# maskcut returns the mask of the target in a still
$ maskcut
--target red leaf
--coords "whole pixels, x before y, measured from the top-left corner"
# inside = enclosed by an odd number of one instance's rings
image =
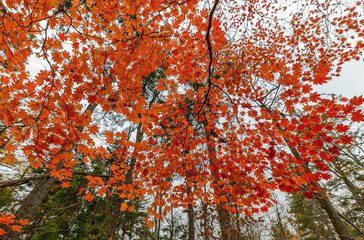
[[[336,130],[339,132],[347,132],[349,128],[349,126],[342,124],[340,124],[336,126]]]
[[[67,37],[64,32],[60,32],[57,34],[59,38],[62,42],[67,40]]]
[[[353,112],[352,117],[352,121],[356,122],[360,122],[364,121],[364,116],[361,111],[362,110],[358,110],[358,111]]]
[[[306,198],[311,199],[315,198],[314,197],[312,193],[310,192],[304,192],[304,196],[305,194]]]
[[[81,195],[85,190],[85,188],[81,188],[77,194],[77,195]]]
[[[363,96],[358,96],[360,97],[354,96],[349,102],[354,105],[358,106],[362,104],[364,101],[364,100]]]
[[[10,229],[14,231],[20,232],[22,227],[23,226],[17,225],[13,225],[9,227],[11,228]]]
[[[69,182],[62,182],[60,186],[64,188],[69,187],[71,186]]]
[[[93,196],[90,192],[85,195],[85,199],[90,202],[95,198]]]

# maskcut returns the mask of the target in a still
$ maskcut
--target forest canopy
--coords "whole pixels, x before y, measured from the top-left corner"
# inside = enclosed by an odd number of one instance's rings
[[[264,213],[277,203],[273,193],[279,191],[291,194],[295,211],[313,199],[328,218],[333,236],[343,239],[354,239],[352,230],[359,234],[362,230],[345,217],[330,199],[325,183],[328,179],[343,181],[352,194],[353,204],[363,211],[362,181],[348,175],[362,176],[363,164],[358,148],[361,139],[357,129],[364,120],[362,96],[348,98],[332,94],[322,94],[314,91],[314,86],[323,84],[340,75],[342,64],[354,60],[363,61],[364,3],[358,0],[335,1],[325,0],[270,1],[262,0],[191,0],[177,1],[155,0],[5,0],[0,3],[0,148],[1,164],[0,187],[4,197],[0,199],[0,235],[5,235],[5,239],[47,239],[41,229],[53,228],[54,239],[81,239],[81,237],[102,239],[132,237],[137,233],[145,239],[159,239],[160,224],[177,209],[186,210],[188,240],[197,238],[196,216],[201,209],[202,235],[216,234],[222,239],[240,239],[242,232],[234,223],[239,219],[251,219],[255,214]],[[91,228],[68,227],[67,234],[53,226],[69,223],[79,227],[86,218]],[[215,211],[220,233],[214,233],[215,225],[207,222],[207,211]],[[66,211],[76,215],[67,220]],[[63,222],[51,222],[55,215]],[[135,226],[134,233],[129,232],[130,226]]]

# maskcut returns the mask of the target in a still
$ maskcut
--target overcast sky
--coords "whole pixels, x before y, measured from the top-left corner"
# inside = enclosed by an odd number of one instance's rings
[[[349,98],[355,96],[364,95],[364,61],[353,61],[343,65],[341,76],[333,79],[333,80],[326,84],[316,87],[316,90],[322,93],[330,93],[341,94]]]

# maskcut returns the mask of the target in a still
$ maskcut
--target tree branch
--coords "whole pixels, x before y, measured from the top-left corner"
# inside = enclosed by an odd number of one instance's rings
[[[29,177],[13,180],[3,181],[5,182],[0,182],[0,188],[11,187],[22,185],[35,180],[38,180],[51,177],[51,173],[47,173],[42,175]],[[72,173],[75,175],[80,175],[97,177],[108,178],[112,177],[112,175],[99,174],[95,174],[83,172],[79,172],[77,171]]]
[[[24,178],[13,180],[5,181],[0,183],[0,188],[2,188],[16,186],[28,183],[28,182],[41,179],[48,178],[50,177],[50,173],[48,173],[43,175],[30,177]]]
[[[210,13],[209,18],[208,26],[205,38],[207,42],[209,54],[209,60],[210,58],[208,69],[208,89],[206,93],[204,101],[201,106],[197,114],[198,117],[199,115],[207,101],[210,90],[211,92],[212,81],[211,83],[212,72],[213,54],[212,50],[212,46],[210,36],[210,32],[212,27],[212,23],[213,15],[219,2],[219,0],[217,0],[215,1]]]

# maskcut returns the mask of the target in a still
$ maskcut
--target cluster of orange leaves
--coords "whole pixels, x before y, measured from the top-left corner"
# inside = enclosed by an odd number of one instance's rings
[[[51,175],[62,182],[61,187],[67,187],[77,161],[73,152],[76,146],[85,163],[97,157],[107,159],[112,155],[103,147],[96,147],[92,134],[100,133],[99,127],[92,123],[91,110],[83,113],[84,103],[95,104],[105,112],[112,111],[124,116],[132,124],[142,124],[144,138],[138,142],[130,140],[124,133],[105,132],[106,142],[111,145],[116,139],[122,147],[114,152],[119,158],[111,168],[114,174],[107,184],[100,178],[88,177],[90,188],[97,189],[101,197],[112,188],[123,198],[131,199],[157,193],[157,197],[150,210],[157,205],[167,206],[169,202],[178,203],[175,207],[196,203],[200,199],[211,204],[223,204],[232,212],[237,211],[232,205],[236,204],[248,215],[260,211],[266,211],[270,204],[271,191],[278,189],[288,192],[299,191],[301,185],[328,178],[326,162],[334,160],[334,155],[339,153],[338,148],[330,145],[328,153],[323,146],[333,142],[337,145],[350,143],[347,121],[363,122],[364,116],[359,108],[364,101],[361,96],[350,100],[340,97],[325,97],[313,91],[313,85],[322,84],[339,74],[341,65],[351,60],[360,60],[364,46],[362,41],[350,41],[362,37],[364,22],[359,19],[358,12],[363,3],[359,1],[342,11],[331,1],[296,1],[291,8],[301,10],[290,14],[283,20],[278,17],[290,7],[264,0],[227,2],[215,1],[219,9],[212,15],[211,9],[201,8],[199,0],[170,1],[156,0],[114,0],[106,1],[86,0],[6,0],[1,4],[0,45],[1,54],[0,81],[0,120],[11,138],[0,135],[0,145],[5,144],[3,163],[13,163],[17,161],[14,154],[18,149],[22,151],[33,168],[46,167],[51,169]],[[158,78],[155,88],[165,98],[156,103],[143,94],[143,78],[163,66],[166,77]],[[49,65],[34,76],[29,75],[25,64],[32,54],[40,57]],[[137,159],[133,170],[134,180],[126,184],[126,175],[131,166],[124,166],[125,159]],[[299,151],[301,159],[297,159],[285,148],[286,144]],[[308,173],[302,166],[305,162],[312,164],[316,170]],[[210,39],[212,56],[209,51],[206,35],[209,24],[211,28]],[[135,208],[125,202],[120,209],[131,211]],[[183,183],[170,183],[176,175],[184,179]],[[91,202],[94,197],[89,191],[84,198]],[[341,134],[335,140],[330,132],[335,130]],[[10,216],[2,215],[2,221],[7,222]],[[160,136],[170,137],[167,144]],[[193,191],[187,194],[187,187],[192,187]],[[12,224],[13,231],[20,229]],[[170,209],[165,207],[164,216]],[[214,71],[209,71],[210,63]]]
[[[11,214],[2,214],[0,213],[1,214],[0,217],[0,235],[4,235],[5,233],[4,229],[2,228],[4,225],[11,229],[11,230],[20,232],[22,228],[22,226],[29,224],[29,222],[30,221],[21,219],[16,221],[15,219],[14,221],[15,216]]]

